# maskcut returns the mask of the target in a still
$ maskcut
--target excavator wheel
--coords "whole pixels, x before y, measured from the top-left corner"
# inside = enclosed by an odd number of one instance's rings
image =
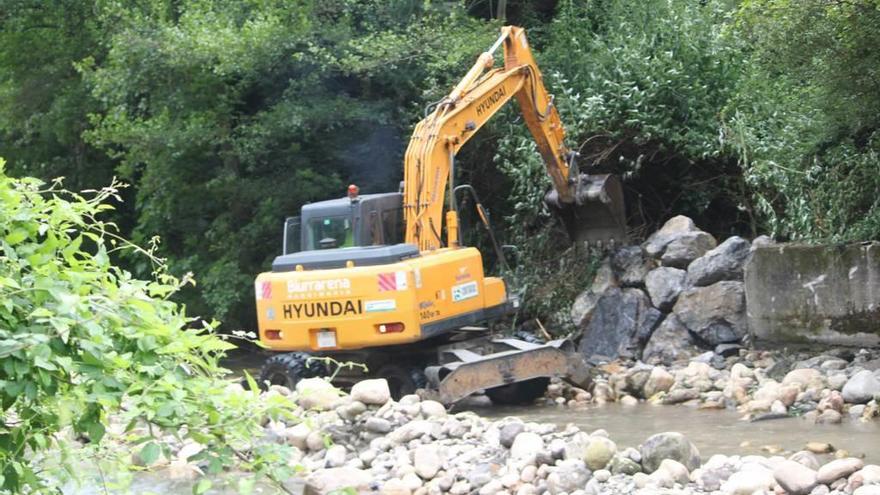
[[[485,394],[491,399],[494,404],[503,405],[516,405],[531,404],[537,399],[543,396],[549,384],[550,379],[545,377],[541,377],[493,388],[485,390]]]
[[[393,364],[389,364],[382,367],[376,372],[375,376],[381,378],[385,378],[388,383],[392,398],[397,400],[406,395],[415,393],[417,389],[426,387],[427,381],[424,370],[418,367]]]
[[[295,389],[296,385],[301,379],[326,376],[330,373],[323,362],[314,360],[310,361],[310,354],[300,352],[292,352],[272,356],[265,362],[260,371],[258,382],[262,388],[268,388],[268,385],[281,385],[291,390]]]

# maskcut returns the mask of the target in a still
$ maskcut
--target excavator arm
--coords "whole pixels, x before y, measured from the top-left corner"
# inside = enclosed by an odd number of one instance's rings
[[[427,117],[418,123],[413,133],[405,156],[404,211],[406,223],[406,243],[417,244],[422,251],[442,248],[443,199],[448,196],[450,204],[446,213],[447,246],[458,246],[458,220],[452,192],[454,176],[455,156],[464,144],[511,99],[517,99],[525,122],[535,141],[553,185],[553,190],[547,199],[559,210],[566,205],[582,205],[593,200],[609,205],[616,203],[616,216],[610,223],[619,227],[611,237],[622,237],[622,199],[616,178],[606,176],[580,176],[574,163],[575,154],[564,144],[565,132],[552,97],[546,89],[522,28],[506,25],[494,45],[481,56],[450,94],[438,103]],[[579,216],[567,210],[562,216],[571,233],[571,221],[578,223]],[[503,47],[504,67],[494,67],[494,55],[499,47]],[[574,240],[591,240],[582,236],[574,235]]]

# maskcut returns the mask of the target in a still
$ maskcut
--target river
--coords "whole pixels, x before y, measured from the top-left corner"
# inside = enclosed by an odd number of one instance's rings
[[[797,417],[751,422],[740,420],[741,415],[732,410],[700,410],[686,406],[651,405],[643,403],[636,406],[625,406],[610,404],[579,409],[550,406],[493,407],[474,409],[478,414],[492,418],[516,416],[526,421],[554,423],[562,427],[570,423],[588,432],[603,428],[620,447],[636,447],[652,434],[667,431],[676,431],[684,434],[697,446],[705,460],[713,454],[751,454],[770,455],[765,446],[779,447],[785,451],[799,451],[808,441],[824,442],[857,456],[865,456],[866,462],[880,463],[880,421],[863,422],[845,417],[842,424],[832,425],[814,424]]]

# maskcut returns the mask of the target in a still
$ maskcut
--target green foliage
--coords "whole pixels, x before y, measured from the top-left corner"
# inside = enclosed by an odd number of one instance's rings
[[[112,208],[106,203],[118,195],[113,186],[81,196],[61,189],[59,181],[48,185],[34,179],[12,179],[6,175],[0,159],[0,398],[0,483],[6,492],[41,491],[60,478],[59,472],[43,470],[40,455],[61,452],[61,467],[70,469],[83,459],[70,458],[73,436],[89,441],[92,451],[99,452],[112,418],[146,464],[170,452],[165,434],[194,441],[207,447],[196,458],[207,462],[210,474],[234,466],[281,479],[288,472],[282,446],[254,443],[262,436],[261,418],[291,416],[290,401],[269,397],[256,401],[257,392],[241,393],[225,381],[217,360],[233,346],[214,334],[214,327],[187,317],[181,306],[169,300],[189,278],[179,280],[168,274],[161,259],[119,237],[114,225],[98,219]],[[142,280],[111,264],[112,255],[125,250],[147,259],[153,266],[154,278]]]
[[[582,153],[581,169],[622,174],[634,241],[674,214],[687,214],[715,235],[771,233],[784,238],[848,240],[880,238],[880,210],[877,200],[880,115],[880,9],[876,0],[793,2],[789,0],[626,1],[622,0],[467,2],[348,0],[286,2],[279,0],[148,0],[137,2],[73,2],[65,0],[8,0],[0,16],[0,153],[12,158],[17,171],[47,179],[65,174],[74,189],[97,187],[118,174],[131,184],[123,210],[110,213],[121,229],[142,244],[160,234],[173,274],[199,273],[200,287],[186,287],[176,297],[195,313],[223,318],[232,328],[253,326],[252,278],[278,253],[282,221],[309,201],[341,196],[346,183],[357,182],[364,192],[396,189],[407,137],[426,105],[444,95],[496,35],[499,11],[527,28],[547,85],[555,95],[572,146]],[[531,273],[519,270],[518,286],[536,288],[535,280],[568,280],[573,271],[548,272],[549,261],[568,246],[541,203],[548,180],[530,138],[512,106],[501,113],[460,154],[460,181],[473,183],[494,215],[507,219],[501,238],[520,247],[520,259],[542,260]],[[561,298],[556,308],[526,300],[530,315],[563,314]],[[128,267],[141,276],[152,269],[142,258],[127,258]]]
[[[423,92],[447,86],[449,68],[464,65],[486,31],[454,10],[432,9],[410,2],[211,2],[178,2],[173,19],[123,9],[109,13],[117,19],[106,60],[101,63],[88,59],[79,65],[94,96],[104,104],[101,112],[94,114],[86,140],[119,158],[118,172],[137,187],[137,239],[147,239],[157,232],[176,272],[199,272],[202,290],[185,299],[195,311],[224,319],[229,326],[253,327],[252,279],[278,254],[283,217],[295,215],[303,203],[343,195],[345,181],[357,181],[365,192],[396,189],[401,173],[399,150],[411,116],[404,111],[415,102],[426,102]]]
[[[880,40],[880,4],[872,0],[845,2],[760,0],[744,2],[738,13],[737,32],[750,46],[747,77],[743,79],[736,98],[725,109],[728,119],[727,138],[744,168],[747,181],[753,188],[761,214],[774,234],[788,238],[812,240],[859,240],[880,238],[880,202],[876,193],[880,185],[880,101],[880,54],[876,49]]]

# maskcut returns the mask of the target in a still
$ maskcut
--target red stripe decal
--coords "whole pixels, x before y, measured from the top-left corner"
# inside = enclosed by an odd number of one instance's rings
[[[396,290],[396,281],[394,273],[384,273],[378,275],[378,284],[380,292],[385,291],[392,291]]]

